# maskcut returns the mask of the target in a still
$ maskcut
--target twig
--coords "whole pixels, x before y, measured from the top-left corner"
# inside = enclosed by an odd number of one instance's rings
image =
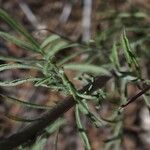
[[[31,22],[33,26],[37,29],[39,24],[39,21],[38,20],[29,7],[25,2],[26,1],[20,0],[18,0],[18,3],[21,8],[29,21]]]
[[[11,150],[16,147],[22,144],[34,139],[38,134],[40,132],[46,128],[49,125],[55,121],[62,115],[77,103],[75,101],[72,96],[68,98],[60,102],[56,105],[49,111],[42,116],[42,119],[41,119],[36,122],[31,123],[30,125],[26,127],[22,130],[20,132],[16,133],[9,137],[4,139],[0,142],[0,149],[3,150]],[[93,85],[91,89],[90,88],[91,92],[92,92],[98,89],[98,88],[102,88],[111,77],[109,76],[100,76],[95,79],[95,80],[92,84]],[[89,84],[84,87],[79,91],[82,92],[87,91],[91,85],[91,84]]]
[[[83,3],[84,4],[83,9],[83,15],[82,19],[83,17],[82,22],[83,31],[82,35],[83,33],[82,39],[84,42],[88,42],[90,40],[91,36],[90,33],[91,35],[90,31],[91,25],[91,19],[92,5],[92,0],[84,0]]]
[[[136,100],[136,99],[145,93],[150,89],[150,85],[147,86],[147,87],[142,90],[137,94],[130,98],[129,98],[127,103],[122,105],[121,108],[124,108],[125,107]]]
[[[71,1],[67,1],[63,8],[63,10],[59,18],[59,22],[64,24],[65,23],[66,23],[71,13],[73,4],[75,3]]]

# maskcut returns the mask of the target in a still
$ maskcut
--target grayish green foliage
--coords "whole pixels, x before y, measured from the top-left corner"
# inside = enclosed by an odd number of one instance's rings
[[[35,77],[31,76],[8,81],[0,81],[0,86],[7,86],[11,87],[30,82],[32,82],[35,87],[45,87],[55,91],[60,91],[67,95],[71,95],[77,103],[75,109],[76,124],[78,129],[79,134],[83,142],[85,149],[89,150],[92,149],[85,127],[83,125],[81,117],[86,116],[94,126],[98,127],[107,125],[110,126],[112,133],[112,137],[105,141],[105,149],[113,149],[115,150],[120,149],[120,146],[123,134],[123,111],[119,107],[127,102],[127,85],[131,82],[135,84],[139,81],[143,81],[141,79],[140,61],[134,50],[139,44],[144,49],[143,43],[149,40],[149,35],[136,41],[132,42],[126,36],[125,29],[121,36],[121,42],[117,38],[110,51],[102,47],[105,41],[105,46],[110,45],[109,41],[114,40],[114,33],[122,29],[122,23],[120,26],[121,19],[132,17],[130,13],[121,13],[116,16],[115,17],[116,26],[112,27],[111,29],[107,29],[100,32],[94,42],[94,46],[83,44],[73,43],[55,34],[51,34],[40,43],[19,23],[11,16],[1,9],[0,10],[0,18],[4,21],[14,30],[18,33],[18,37],[0,30],[0,38],[16,45],[26,50],[34,52],[39,57],[22,58],[18,58],[0,55],[0,59],[7,63],[0,65],[0,72],[5,71],[10,71],[13,69],[17,69],[36,70],[41,73],[41,76],[37,76]],[[76,71],[78,74],[78,78],[82,78],[82,81],[86,83],[91,83],[91,87],[92,89],[93,76],[100,75],[111,75],[112,69],[115,74],[114,82],[109,85],[112,91],[110,92],[119,92],[120,100],[116,109],[109,118],[104,118],[91,110],[89,106],[89,102],[94,104],[96,109],[97,107],[101,110],[101,103],[107,100],[107,92],[105,92],[101,89],[94,93],[88,92],[79,93],[75,86],[69,79],[65,72],[67,69]],[[35,109],[50,109],[54,106],[44,106],[39,104],[35,104],[12,97],[0,94],[1,97],[14,103]],[[61,118],[45,129],[48,134],[52,134],[60,128],[66,121]],[[29,149],[34,150],[39,150],[43,149],[47,139],[45,136],[41,136]],[[32,117],[34,118],[26,118],[8,114],[6,114],[7,117],[15,121],[28,122],[36,121],[41,118]],[[148,28],[128,27],[127,26],[126,31],[139,32],[147,32]],[[64,50],[69,51],[69,54],[59,60],[57,59],[57,55]],[[73,62],[74,58],[82,56],[83,53],[86,57],[82,63]],[[147,16],[143,13],[138,13],[132,14],[137,18],[146,18]],[[150,105],[147,94],[143,95],[146,104],[149,108]],[[122,58],[125,57],[126,61],[122,63]],[[145,83],[150,83],[147,79]],[[76,51],[75,48],[81,49]],[[146,54],[146,50],[142,53]],[[75,49],[72,54],[72,49]]]

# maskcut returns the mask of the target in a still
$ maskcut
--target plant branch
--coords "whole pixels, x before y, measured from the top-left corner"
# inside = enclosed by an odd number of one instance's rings
[[[122,105],[121,108],[124,108],[125,107],[136,100],[138,98],[145,93],[150,89],[150,85],[148,85],[148,86],[135,95],[127,100],[128,102],[127,103]]]
[[[1,141],[0,142],[0,148],[3,150],[8,149],[6,150],[11,150],[16,147],[31,140],[32,140],[37,137],[38,133],[45,129],[46,127],[55,121],[62,115],[77,103],[75,101],[73,98],[74,97],[68,97],[68,98],[60,102],[56,105],[50,110],[42,116],[40,120],[37,121],[32,123],[26,127],[22,130],[17,133],[14,134],[9,137],[4,139]],[[92,92],[98,89],[98,88],[102,88],[111,77],[109,76],[100,76],[95,79],[95,80],[92,84],[93,85],[91,89],[90,88],[90,92]],[[88,84],[79,91],[82,92],[83,92],[88,90],[91,85],[91,84]]]

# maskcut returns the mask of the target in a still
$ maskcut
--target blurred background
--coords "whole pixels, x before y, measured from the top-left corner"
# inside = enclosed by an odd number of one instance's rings
[[[12,0],[0,0],[0,8],[4,9],[24,25],[27,30],[37,39],[41,41],[48,35],[51,33],[55,33],[71,41],[82,43],[91,42],[95,41],[94,45],[102,51],[106,57],[113,44],[114,40],[119,38],[122,30],[125,27],[129,31],[128,36],[135,45],[136,53],[143,58],[142,65],[142,70],[146,78],[150,78],[150,71],[149,67],[150,59],[149,41],[142,41],[144,38],[149,36],[150,30],[150,0],[104,0],[106,1],[98,0]],[[145,106],[141,100],[132,104],[125,110],[124,129],[125,133],[123,138],[122,147],[127,150],[150,150],[150,118],[148,109]],[[7,94],[18,98],[19,99],[28,100],[42,104],[49,105],[65,98],[65,96],[49,90],[45,88],[34,87],[30,82],[16,87],[0,87],[0,93]],[[4,116],[4,113],[7,112],[20,115],[21,116],[36,116],[43,111],[33,111],[23,108],[12,103],[9,103],[0,98],[0,139],[8,136],[16,132],[24,126],[24,123],[16,122],[11,120]],[[78,134],[77,134],[75,125],[73,109],[66,113],[64,117],[67,121],[59,131],[58,146],[58,150],[82,150],[83,146]],[[86,127],[93,150],[101,150],[105,141],[109,136],[109,129],[95,129],[84,117],[83,121]],[[4,40],[0,39],[0,55],[5,55],[19,57],[26,57],[32,55],[31,53],[23,50],[12,43],[4,42]],[[33,70],[27,71],[19,70],[0,72],[0,80],[5,81],[18,78],[28,74],[36,76],[37,72]],[[48,139],[45,145],[44,149],[49,150],[54,149],[54,143],[57,133],[53,133]],[[8,32],[16,36],[18,36],[13,30],[0,20],[0,30]],[[129,96],[133,95],[137,92],[137,88],[133,85],[129,85]],[[112,112],[109,112],[110,107],[115,107],[113,102],[112,106],[106,108],[102,113],[106,116]],[[112,93],[108,99],[116,99],[118,98],[116,93]],[[70,78],[74,77],[74,72],[67,72]],[[80,87],[80,83],[73,81],[76,85]],[[77,57],[75,61],[81,61]],[[105,63],[106,59],[102,58],[104,63]],[[64,52],[61,57],[65,56]],[[2,60],[0,64],[4,63]],[[141,42],[135,43],[141,40]]]

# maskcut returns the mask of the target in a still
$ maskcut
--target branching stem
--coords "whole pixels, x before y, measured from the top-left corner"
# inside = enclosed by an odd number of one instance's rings
[[[73,98],[74,97],[68,97],[68,98],[60,102],[56,105],[49,111],[42,116],[42,119],[41,119],[37,121],[32,123],[19,132],[12,135],[11,136],[0,141],[0,148],[3,150],[11,150],[16,147],[22,144],[31,140],[35,139],[39,133],[40,132],[46,128],[49,125],[55,121],[62,115],[77,103],[76,102]],[[98,88],[102,88],[111,77],[109,76],[100,76],[98,77],[97,77],[93,83],[92,82],[93,87],[92,87],[90,92],[92,92],[98,89]],[[88,84],[79,91],[80,92],[84,92],[88,90],[91,85],[91,84]]]

